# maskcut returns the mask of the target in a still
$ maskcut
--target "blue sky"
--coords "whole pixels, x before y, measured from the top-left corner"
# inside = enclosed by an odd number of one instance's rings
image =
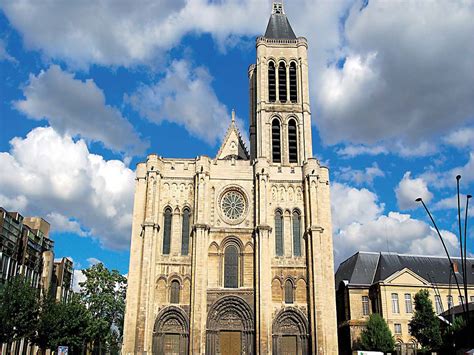
[[[227,0],[66,2],[0,1],[0,205],[27,215],[39,215],[51,222],[56,256],[72,256],[79,270],[99,260],[123,273],[127,272],[135,165],[152,152],[167,157],[215,156],[230,120],[231,109],[236,109],[237,122],[246,135],[248,122],[248,96],[247,67],[255,61],[255,37],[264,33],[270,12],[271,1]],[[331,169],[335,256],[338,263],[358,250],[442,254],[441,246],[424,213],[412,200],[422,195],[436,216],[451,251],[457,252],[455,174],[462,174],[461,192],[474,193],[474,41],[474,3],[467,1],[320,1],[290,0],[284,6],[296,35],[308,37],[313,124],[313,153]],[[469,252],[474,253],[473,232],[469,232]]]

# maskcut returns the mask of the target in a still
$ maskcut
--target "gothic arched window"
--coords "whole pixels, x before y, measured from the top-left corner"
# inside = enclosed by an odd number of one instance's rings
[[[179,304],[180,289],[180,285],[178,281],[177,280],[173,280],[171,283],[170,292],[170,303],[173,304]]]
[[[288,123],[288,136],[289,158],[289,162],[292,163],[297,163],[298,159],[297,134],[297,129],[296,122],[294,119],[290,119]]]
[[[275,213],[275,235],[276,255],[278,256],[282,256],[283,254],[283,216],[281,212],[282,211],[277,210]]]
[[[299,212],[294,210],[292,218],[293,230],[293,248],[294,256],[301,256],[301,220]]]
[[[271,102],[275,102],[276,100],[276,76],[275,65],[273,62],[269,62],[268,73],[268,80],[269,100]]]
[[[238,288],[238,270],[239,258],[238,254],[239,254],[238,248],[234,245],[230,245],[226,247],[224,254],[224,287],[229,288]]]
[[[185,208],[183,211],[182,224],[182,235],[181,254],[184,255],[188,255],[189,251],[189,239],[190,219],[190,213],[189,209]]]
[[[296,64],[295,62],[291,62],[289,69],[289,79],[290,83],[289,87],[290,95],[290,100],[293,104],[297,102],[297,79]]]
[[[163,254],[169,254],[170,252],[171,231],[172,221],[172,212],[170,207],[166,208],[164,213],[163,238]]]
[[[280,122],[279,120],[275,118],[272,122],[272,161],[275,162],[280,163],[281,161],[281,131]]]
[[[294,302],[293,287],[293,283],[289,280],[288,279],[285,283],[285,303],[289,304]]]
[[[284,62],[280,62],[278,68],[278,83],[279,89],[278,87],[279,97],[279,101],[282,102],[286,102],[287,100],[287,85],[286,70],[286,66]]]

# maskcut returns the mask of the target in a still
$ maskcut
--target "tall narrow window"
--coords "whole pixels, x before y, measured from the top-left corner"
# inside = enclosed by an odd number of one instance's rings
[[[454,306],[453,297],[452,295],[448,295],[447,297],[447,301],[448,309],[452,308]]]
[[[441,304],[441,299],[440,295],[435,295],[435,302],[436,312],[437,314],[441,314],[443,311],[442,302]]]
[[[459,302],[459,306],[460,305],[464,304],[464,296],[459,296],[458,298]]]
[[[276,79],[275,64],[272,62],[269,63],[268,72],[268,84],[269,98],[269,102],[275,102],[276,100]]]
[[[275,118],[272,122],[272,158],[273,162],[281,163],[281,145],[280,122],[279,120]]]
[[[289,304],[294,302],[293,287],[292,281],[288,280],[285,283],[285,303]]]
[[[164,218],[164,222],[163,243],[163,254],[169,254],[170,252],[171,227],[172,223],[172,213],[171,208],[167,208],[165,209]]]
[[[284,62],[280,62],[278,68],[278,83],[279,101],[282,102],[286,102],[287,100],[287,89],[286,70],[286,66]]]
[[[399,312],[400,314],[399,305],[398,294],[396,293],[392,293],[392,313],[398,314]]]
[[[293,246],[294,256],[301,256],[301,227],[300,225],[301,221],[300,214],[296,211],[294,211],[293,214],[292,218],[293,230]]]
[[[362,305],[363,315],[365,316],[369,315],[369,297],[367,296],[362,296]]]
[[[188,255],[189,251],[189,242],[190,212],[187,208],[183,210],[182,229],[182,237],[181,254],[184,255]]]
[[[294,119],[290,119],[288,123],[288,136],[289,158],[289,162],[292,163],[297,163],[298,159],[297,137],[297,131],[296,122]]]
[[[224,256],[224,287],[229,288],[238,288],[238,248],[234,245],[230,245],[225,249]]]
[[[411,313],[413,312],[412,301],[411,294],[407,293],[405,295],[405,303],[406,313]]]
[[[173,280],[171,283],[170,294],[170,303],[175,304],[179,304],[180,286],[179,282],[177,280]]]
[[[275,216],[275,234],[276,254],[278,256],[282,256],[283,254],[283,217],[281,212],[280,211],[276,211]]]
[[[289,84],[290,90],[290,100],[293,104],[297,102],[297,79],[296,68],[296,64],[297,63],[293,62],[290,65],[289,70],[289,74],[290,86]]]

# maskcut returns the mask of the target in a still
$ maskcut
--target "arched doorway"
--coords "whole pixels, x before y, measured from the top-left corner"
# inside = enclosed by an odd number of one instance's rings
[[[280,355],[305,355],[309,354],[308,345],[309,336],[307,319],[301,311],[292,307],[287,307],[278,313],[273,323],[273,354]]]
[[[189,322],[187,314],[180,308],[175,306],[169,306],[162,310],[158,315],[154,326],[153,339],[153,354],[176,355],[188,355],[189,333]]]
[[[250,307],[245,300],[237,296],[224,296],[216,301],[209,311],[207,321],[206,354],[211,355],[217,354],[226,355],[239,355],[241,354],[250,355],[254,354],[254,324],[253,313]]]

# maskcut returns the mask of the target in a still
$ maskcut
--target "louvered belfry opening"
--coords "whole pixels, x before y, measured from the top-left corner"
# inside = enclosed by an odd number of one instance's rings
[[[280,163],[281,161],[281,144],[280,123],[278,119],[274,119],[272,122],[272,161],[275,162]]]
[[[296,64],[297,63],[293,62],[290,65],[289,70],[289,74],[290,86],[289,84],[290,92],[290,100],[293,104],[297,102],[297,81],[296,68]]]
[[[292,163],[297,163],[298,161],[298,157],[297,136],[297,132],[296,121],[293,119],[291,119],[288,124],[288,135],[289,157],[289,162]]]
[[[280,62],[280,63],[278,67],[278,76],[279,96],[279,101],[282,102],[286,102],[287,100],[287,89],[286,70],[286,66],[284,62]]]
[[[269,100],[271,102],[275,102],[276,100],[276,77],[275,64],[272,62],[269,63],[268,74],[268,80]]]

